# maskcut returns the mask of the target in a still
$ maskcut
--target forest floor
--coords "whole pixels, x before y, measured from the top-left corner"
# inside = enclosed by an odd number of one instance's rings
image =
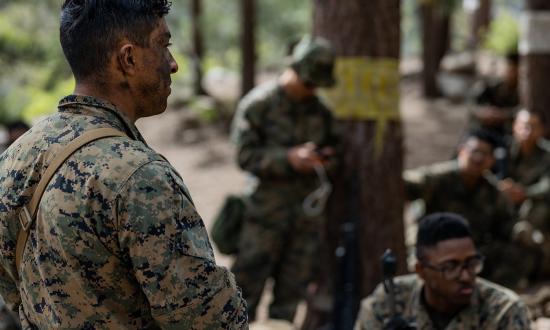
[[[227,134],[211,127],[195,130],[185,131],[183,122],[190,116],[185,109],[179,111],[168,109],[164,114],[139,121],[138,126],[149,144],[156,150],[165,156],[180,173],[189,189],[199,212],[203,218],[207,228],[209,228],[226,195],[240,192],[245,186],[246,176],[235,164],[235,148],[230,142]],[[467,120],[467,109],[465,105],[444,99],[429,101],[422,98],[419,82],[414,77],[402,80],[401,89],[401,111],[405,135],[405,165],[409,168],[449,159],[456,147]],[[217,262],[225,266],[230,266],[232,259],[216,252]],[[198,140],[195,144],[181,141]],[[258,315],[265,316],[265,310]]]

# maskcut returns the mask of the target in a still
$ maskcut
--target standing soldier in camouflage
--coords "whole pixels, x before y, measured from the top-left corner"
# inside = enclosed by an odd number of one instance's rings
[[[499,188],[517,208],[520,222],[515,226],[515,233],[520,241],[535,249],[539,258],[536,263],[540,268],[532,275],[540,280],[547,280],[550,275],[550,153],[541,143],[545,132],[544,125],[539,115],[531,113],[524,109],[517,114],[513,127],[513,138],[508,151],[505,166],[504,180],[499,183]]]
[[[334,84],[333,72],[334,54],[328,42],[319,38],[304,37],[293,49],[291,66],[285,70],[276,82],[265,84],[254,89],[240,102],[233,124],[233,136],[237,144],[239,165],[257,179],[247,199],[248,204],[235,263],[232,269],[248,303],[250,320],[255,319],[256,311],[266,280],[271,277],[274,281],[273,300],[269,309],[269,317],[276,319],[293,320],[297,304],[303,296],[318,261],[317,251],[323,218],[322,214],[305,214],[302,201],[319,186],[315,166],[326,166],[334,152],[334,138],[332,114],[315,94],[316,87],[328,87]]]
[[[179,69],[169,50],[170,34],[164,17],[171,7],[167,0],[138,1],[134,0],[86,1],[66,0],[62,6],[60,36],[62,48],[76,79],[75,93],[59,101],[59,112],[40,122],[11,146],[0,158],[0,292],[12,310],[18,309],[23,328],[126,329],[243,329],[247,327],[246,305],[230,272],[216,264],[203,222],[196,210],[181,177],[169,163],[146,144],[135,125],[136,119],[159,114],[166,109],[172,74]],[[46,169],[72,140],[99,128],[109,128],[121,132],[124,136],[104,138],[88,143],[70,155],[53,174],[38,205],[37,214],[24,248],[20,264],[15,264],[17,234],[30,223],[23,213]]]
[[[525,305],[516,294],[505,288],[480,278],[476,278],[483,268],[484,258],[477,252],[467,221],[454,213],[435,213],[421,220],[418,229],[416,246],[417,262],[414,275],[406,275],[395,278],[394,295],[390,296],[380,284],[371,296],[363,300],[355,328],[357,330],[400,330],[410,329],[435,330],[488,329],[511,330],[530,330],[529,314]]]
[[[520,269],[526,272],[518,271],[518,262],[528,262],[521,258],[522,251],[512,243],[512,229],[516,220],[512,206],[498,190],[489,172],[495,161],[493,153],[497,142],[491,133],[483,130],[470,131],[460,146],[456,160],[431,165],[427,167],[406,171],[404,175],[407,200],[411,201],[420,199],[425,203],[425,214],[437,212],[453,212],[461,215],[469,220],[474,240],[478,248],[488,259],[483,276],[493,281],[503,285],[514,287],[522,285],[526,280],[528,269],[532,269],[533,264],[526,264]],[[513,265],[509,260],[516,260]]]

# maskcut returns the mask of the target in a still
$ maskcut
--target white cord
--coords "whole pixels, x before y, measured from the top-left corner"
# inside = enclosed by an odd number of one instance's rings
[[[320,165],[315,165],[314,169],[317,175],[320,182],[320,186],[315,190],[308,195],[304,200],[302,204],[303,210],[306,216],[312,217],[316,217],[322,214],[324,210],[329,196],[332,191],[332,186],[329,180],[324,167],[321,163]]]

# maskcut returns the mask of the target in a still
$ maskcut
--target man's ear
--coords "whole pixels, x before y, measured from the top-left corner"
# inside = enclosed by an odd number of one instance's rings
[[[125,76],[133,76],[136,71],[136,49],[134,45],[130,44],[125,44],[118,50],[117,58],[120,69]]]

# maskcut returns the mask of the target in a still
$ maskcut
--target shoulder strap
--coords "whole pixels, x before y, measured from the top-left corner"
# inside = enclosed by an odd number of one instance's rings
[[[26,243],[32,226],[36,218],[39,203],[48,184],[59,167],[75,152],[83,146],[93,141],[108,137],[114,137],[118,136],[123,137],[128,135],[118,130],[111,128],[100,128],[91,130],[81,135],[66,145],[59,154],[55,156],[52,162],[47,168],[36,187],[30,203],[24,206],[19,214],[19,220],[22,227],[18,234],[16,249],[16,270],[18,274]]]

